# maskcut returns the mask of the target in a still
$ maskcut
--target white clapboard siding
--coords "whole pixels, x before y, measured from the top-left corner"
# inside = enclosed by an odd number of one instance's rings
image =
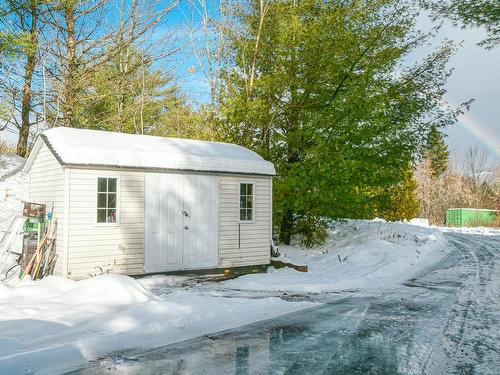
[[[29,184],[28,201],[36,203],[45,204],[49,212],[54,206],[53,217],[56,223],[56,252],[58,256],[54,272],[55,275],[63,275],[64,235],[64,186],[65,172],[57,160],[44,142],[39,150],[29,173]]]
[[[232,267],[270,264],[270,252],[272,209],[272,186],[270,177],[249,177],[225,176],[220,179],[219,238],[219,267]],[[254,221],[250,223],[239,223],[239,191],[241,182],[251,182],[255,184],[254,199]]]
[[[144,172],[140,171],[84,169],[78,168],[71,168],[70,181],[69,225],[68,270],[71,278],[80,278],[99,273],[98,267],[118,273],[131,274],[140,274],[144,272]],[[119,182],[119,224],[97,224],[96,219],[96,202],[97,194],[96,190],[98,177],[117,177]]]

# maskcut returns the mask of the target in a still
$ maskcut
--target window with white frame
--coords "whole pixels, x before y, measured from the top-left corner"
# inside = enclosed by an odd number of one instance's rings
[[[253,200],[254,184],[252,183],[240,183],[240,221],[253,221],[254,215],[254,198]]]
[[[97,223],[117,223],[117,178],[107,178],[99,177],[97,183]]]

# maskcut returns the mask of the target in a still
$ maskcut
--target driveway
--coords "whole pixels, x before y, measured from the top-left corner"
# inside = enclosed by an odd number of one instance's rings
[[[447,256],[424,270],[400,287],[373,294],[358,292],[345,295],[316,295],[313,299],[324,301],[322,305],[235,329],[144,352],[132,351],[113,353],[73,373],[84,374],[213,374],[497,374],[500,367],[500,236],[482,236],[448,233],[447,237],[451,248]],[[312,299],[309,295],[294,295],[294,299]],[[227,292],[229,298],[234,293]]]

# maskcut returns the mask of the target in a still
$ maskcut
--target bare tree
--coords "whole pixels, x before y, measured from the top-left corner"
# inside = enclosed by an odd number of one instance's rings
[[[79,126],[78,117],[74,112],[78,101],[87,100],[89,93],[87,89],[91,78],[100,67],[112,60],[118,59],[120,72],[124,75],[128,74],[129,65],[130,49],[134,43],[145,43],[145,35],[156,27],[161,20],[178,4],[180,0],[145,2],[139,13],[137,0],[121,1],[119,10],[114,9],[114,3],[110,0],[62,0],[47,22],[52,26],[52,54],[55,68],[51,72],[52,80],[56,89],[52,104],[54,125]],[[123,93],[126,87],[121,84],[117,103],[119,114],[123,114]],[[105,15],[111,12],[118,13],[118,24],[108,22]],[[121,130],[119,124],[116,130]]]
[[[500,210],[500,163],[498,163],[493,170],[492,184],[493,196],[493,208],[497,210]]]
[[[463,175],[459,170],[449,167],[445,173],[436,177],[430,158],[426,158],[417,165],[415,170],[414,177],[417,184],[416,194],[421,208],[420,217],[427,218],[433,225],[444,225],[445,213],[448,208],[469,206],[471,198],[468,187]]]
[[[500,184],[499,175],[500,167],[493,168],[489,164],[490,154],[486,151],[475,146],[467,148],[464,154],[455,159],[454,163],[450,162],[446,171],[442,175],[436,176],[431,165],[431,160],[427,158],[423,159],[416,167],[414,177],[417,183],[416,193],[421,209],[420,216],[428,219],[433,224],[440,225],[444,223],[445,211],[449,208],[483,208],[496,209],[500,208]]]
[[[209,118],[209,122],[212,122],[216,112],[218,96],[221,82],[220,75],[224,61],[228,39],[234,7],[236,6],[232,0],[188,0],[190,7],[190,35],[192,50],[198,66],[202,73],[209,87],[209,102],[208,106]]]
[[[259,0],[259,19],[257,31],[253,48],[251,68],[247,79],[247,96],[250,97],[252,96],[254,83],[256,72],[257,59],[258,55],[259,46],[262,34],[262,29],[266,15],[269,9],[270,0]]]
[[[492,168],[489,164],[490,154],[487,150],[481,149],[477,145],[467,148],[461,160],[461,166],[468,184],[472,201],[472,205],[476,208],[487,208],[489,203],[491,194],[490,187],[492,176]]]

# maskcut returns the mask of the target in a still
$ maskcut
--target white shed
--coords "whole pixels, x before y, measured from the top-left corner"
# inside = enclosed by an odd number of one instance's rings
[[[276,174],[273,165],[248,149],[232,144],[128,134],[60,127],[45,131],[37,140],[24,168],[29,177],[29,201],[46,204],[49,211],[53,206],[53,214],[56,221],[56,249],[58,256],[55,274],[76,278],[86,277],[100,269],[129,275],[186,270],[220,269],[269,264],[272,229],[272,177]]]

